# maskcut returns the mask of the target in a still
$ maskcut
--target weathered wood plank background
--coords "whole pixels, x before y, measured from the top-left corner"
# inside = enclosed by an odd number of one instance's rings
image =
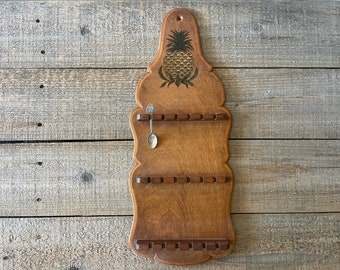
[[[59,270],[166,269],[340,269],[340,27],[340,2],[336,1],[167,1],[0,1],[0,230],[0,269]],[[237,244],[234,252],[228,257],[191,267],[172,267],[135,256],[129,249],[128,236],[132,220],[132,203],[128,188],[128,176],[133,163],[133,143],[128,121],[129,114],[135,106],[134,93],[136,84],[156,54],[162,20],[165,14],[174,7],[189,8],[198,19],[204,53],[225,85],[227,97],[226,105],[233,114],[230,148],[230,163],[235,173],[235,188],[232,203],[232,216],[237,235]]]

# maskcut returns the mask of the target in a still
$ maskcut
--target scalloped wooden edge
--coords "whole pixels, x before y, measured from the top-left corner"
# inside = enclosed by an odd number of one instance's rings
[[[178,8],[168,12],[163,21],[160,39],[158,52],[154,60],[147,66],[147,71],[139,81],[136,88],[136,102],[138,107],[133,110],[130,116],[130,125],[134,140],[134,159],[136,164],[131,171],[129,185],[134,207],[134,211],[133,224],[131,228],[129,244],[132,250],[137,254],[146,258],[153,258],[162,263],[173,265],[193,265],[209,261],[211,259],[217,259],[229,255],[235,246],[236,242],[236,238],[232,223],[230,212],[232,195],[234,183],[234,177],[233,172],[228,164],[229,154],[228,140],[231,127],[232,116],[229,110],[224,107],[226,97],[223,84],[219,77],[213,72],[213,68],[205,58],[202,52],[200,38],[197,21],[189,10]],[[164,259],[158,252],[142,253],[137,250],[135,246],[135,241],[132,237],[136,228],[136,224],[138,223],[138,216],[136,204],[136,200],[133,188],[133,177],[141,164],[137,157],[139,141],[133,123],[137,114],[145,111],[142,103],[140,100],[140,89],[146,79],[150,76],[155,65],[159,62],[162,55],[161,48],[163,46],[162,42],[165,34],[165,25],[169,17],[178,12],[183,12],[192,17],[196,33],[196,37],[197,51],[200,55],[202,61],[208,70],[210,76],[213,76],[216,81],[218,82],[221,96],[220,102],[218,107],[219,111],[223,111],[229,117],[230,124],[226,126],[226,130],[225,135],[227,147],[226,160],[224,164],[230,176],[229,184],[230,186],[228,197],[228,202],[226,207],[228,219],[227,220],[229,231],[229,236],[231,236],[230,243],[229,249],[219,254],[207,251],[199,257],[191,261],[177,261]]]

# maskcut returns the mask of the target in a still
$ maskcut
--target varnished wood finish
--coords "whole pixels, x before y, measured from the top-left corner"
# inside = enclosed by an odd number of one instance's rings
[[[229,254],[235,245],[235,237],[230,215],[230,205],[233,186],[233,174],[227,163],[229,157],[228,148],[228,138],[231,122],[231,113],[223,107],[225,100],[225,93],[222,83],[212,71],[212,67],[202,55],[198,27],[195,19],[189,11],[182,9],[176,9],[167,14],[163,22],[158,55],[148,68],[148,72],[139,82],[136,92],[136,99],[139,106],[131,115],[130,120],[135,142],[134,156],[138,165],[131,172],[130,186],[134,203],[134,222],[131,232],[130,245],[137,254],[147,257],[154,257],[161,262],[178,265],[187,265],[199,263]],[[153,131],[158,137],[158,145],[154,150],[149,147],[146,139],[150,130],[147,121],[153,119]],[[152,116],[146,113],[147,104],[153,104],[156,109]],[[141,185],[149,182],[152,185]]]
[[[153,121],[211,121],[228,120],[229,115],[226,113],[195,113],[188,113],[190,114],[184,113],[179,114],[175,113],[172,113],[168,114],[154,114],[153,117]],[[149,121],[150,119],[150,115],[148,114],[137,114],[136,117],[137,121]]]

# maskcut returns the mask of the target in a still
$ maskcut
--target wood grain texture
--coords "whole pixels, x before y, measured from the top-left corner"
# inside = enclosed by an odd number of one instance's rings
[[[135,105],[134,90],[147,65],[156,55],[162,18],[173,7],[184,7],[192,11],[198,20],[204,53],[226,87],[227,100],[226,105],[233,115],[230,148],[231,157],[230,164],[235,172],[235,187],[232,204],[232,217],[237,233],[237,245],[231,257],[190,268],[199,269],[339,269],[339,258],[340,144],[340,107],[339,86],[340,48],[339,23],[340,1],[272,1],[268,0],[254,1],[237,0],[225,1],[154,1],[120,0],[20,1],[0,1],[0,140],[9,142],[0,146],[0,269],[9,270],[190,269],[166,266],[153,261],[139,258],[132,253],[128,245],[128,236],[132,222],[132,205],[128,187],[128,173],[133,165],[133,142],[98,142],[48,143],[48,140],[132,140],[127,118]],[[14,141],[37,141],[45,143],[14,144]],[[74,215],[98,215],[94,217],[74,218]],[[38,218],[38,216],[68,216],[52,218]],[[105,218],[100,215],[124,215]]]
[[[130,112],[135,108],[134,91],[138,81],[146,70],[122,69],[82,69],[78,70],[68,69],[57,69],[9,70],[1,69],[0,74],[1,79],[0,102],[0,141],[25,140],[131,139],[132,139],[128,121]],[[340,71],[335,69],[215,69],[216,73],[221,78],[226,90],[227,101],[225,105],[232,113],[234,122],[230,133],[230,138],[298,138],[339,139],[340,113]],[[37,123],[43,124],[40,128]]]
[[[235,1],[173,1],[169,2],[159,1],[99,1],[6,1],[1,4],[0,11],[2,15],[0,19],[1,55],[0,68],[23,68],[42,67],[46,68],[67,67],[94,67],[99,68],[144,67],[153,60],[158,44],[158,35],[163,17],[170,10],[176,7],[182,7],[192,10],[199,23],[204,53],[214,67],[339,67],[340,60],[339,17],[340,2],[334,1]]]
[[[231,125],[231,113],[224,107],[225,99],[225,91],[222,83],[216,75],[202,53],[201,42],[196,19],[191,12],[185,9],[174,9],[164,17],[160,36],[160,46],[155,60],[149,64],[147,71],[139,81],[136,91],[136,107],[129,117],[134,140],[134,158],[136,165],[131,169],[129,185],[134,208],[134,218],[130,236],[130,247],[139,256],[155,259],[166,264],[177,265],[192,265],[227,256],[232,252],[236,240],[230,213],[231,201],[234,182],[234,175],[228,163],[229,155],[228,141]],[[165,183],[142,185],[134,180],[138,177],[147,177],[156,175],[162,179],[174,176],[184,178],[191,176],[198,177],[203,176],[212,177],[221,176],[228,177],[228,181],[223,183],[197,183],[169,185]],[[158,112],[173,119],[178,114],[189,114],[195,119],[207,116],[199,121],[152,121]],[[146,121],[139,121],[138,117],[143,113],[150,113],[150,124]],[[208,120],[208,115],[224,115],[224,121]]]
[[[0,216],[40,216],[93,215],[132,215],[132,203],[128,188],[129,172],[133,165],[132,155],[133,151],[133,142],[84,142],[77,143],[7,144],[0,145],[0,194]],[[232,213],[268,213],[291,212],[327,212],[339,210],[340,192],[340,141],[336,140],[316,141],[246,140],[230,141],[230,166],[234,169],[235,179],[235,186],[232,201]]]
[[[333,270],[339,267],[339,214],[314,214],[255,215],[251,214],[233,215],[232,218],[238,235],[237,244],[234,251],[230,256],[199,265],[188,267],[167,266],[150,259],[145,259],[135,256],[128,246],[128,235],[132,220],[130,217],[88,218],[50,218],[30,219],[22,218],[14,219],[6,218],[0,219],[0,233],[1,257],[0,266],[2,270],[50,269],[59,270],[72,269],[71,266],[89,270],[104,269],[210,269],[218,270],[227,269],[325,269]]]

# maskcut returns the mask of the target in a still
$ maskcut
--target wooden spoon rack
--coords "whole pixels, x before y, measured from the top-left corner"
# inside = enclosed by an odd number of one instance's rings
[[[136,163],[130,175],[130,188],[134,204],[134,218],[130,236],[130,246],[139,256],[152,257],[164,263],[179,265],[187,265],[199,263],[229,254],[236,243],[230,215],[230,205],[233,186],[233,173],[227,163],[229,155],[228,148],[228,136],[231,124],[231,113],[224,107],[225,93],[222,83],[212,71],[212,67],[205,59],[202,54],[197,23],[190,11],[182,9],[175,9],[166,15],[163,23],[158,54],[137,86],[136,99],[138,106],[131,114],[130,121],[135,143],[134,156]]]

